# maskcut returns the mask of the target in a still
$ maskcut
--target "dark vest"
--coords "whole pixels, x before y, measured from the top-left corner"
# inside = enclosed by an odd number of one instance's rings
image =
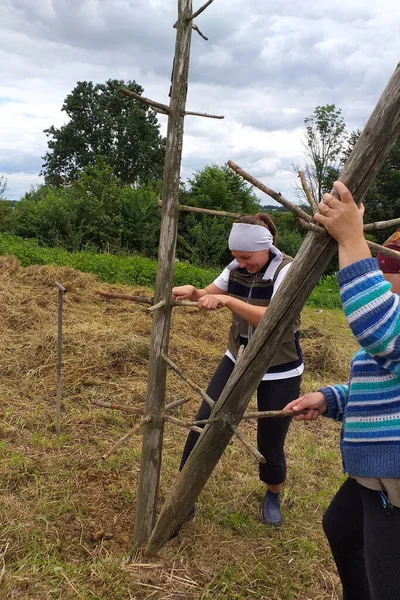
[[[283,260],[275,272],[272,279],[263,279],[265,271],[250,275],[247,270],[240,268],[234,269],[230,273],[227,293],[231,296],[253,305],[268,307],[274,290],[274,285],[281,270],[293,260],[290,256],[283,255]],[[300,318],[297,318],[293,324],[282,337],[281,344],[276,353],[267,372],[270,373],[288,371],[301,365],[303,360],[298,338],[298,332],[300,325]],[[228,350],[236,357],[241,344],[246,345],[255,329],[247,320],[235,314],[229,334]]]

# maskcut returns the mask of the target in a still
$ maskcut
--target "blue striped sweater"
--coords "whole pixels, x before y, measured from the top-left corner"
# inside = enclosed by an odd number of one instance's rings
[[[345,471],[354,476],[400,478],[400,309],[399,296],[391,292],[391,286],[384,279],[375,259],[369,258],[357,262],[341,270],[338,274],[338,278],[343,308],[352,331],[361,348],[354,356],[351,362],[350,378],[348,384],[324,387],[319,390],[325,395],[328,408],[324,415],[343,422],[341,437],[341,449]]]

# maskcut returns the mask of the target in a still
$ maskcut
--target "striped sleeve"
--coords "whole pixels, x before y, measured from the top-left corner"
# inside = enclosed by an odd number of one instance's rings
[[[325,397],[327,404],[327,411],[322,415],[327,417],[332,418],[338,421],[343,421],[343,417],[346,404],[348,398],[349,388],[348,384],[344,385],[327,386],[319,389],[318,391],[323,393]]]
[[[355,337],[359,343],[369,355],[373,357],[380,366],[400,376],[400,311],[399,296],[391,292],[391,286],[384,279],[376,261],[373,257],[356,262],[341,270],[338,275],[341,297],[345,314]]]

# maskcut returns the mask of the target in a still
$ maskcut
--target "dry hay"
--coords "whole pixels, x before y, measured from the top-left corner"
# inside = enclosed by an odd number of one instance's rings
[[[135,498],[140,466],[141,436],[137,436],[104,462],[100,457],[137,421],[137,417],[93,406],[93,398],[142,408],[145,400],[151,317],[146,307],[120,300],[106,300],[96,293],[100,289],[142,296],[152,292],[144,288],[101,284],[92,276],[67,267],[30,267],[23,270],[14,258],[0,258],[0,323],[2,328],[0,398],[0,461],[2,527],[0,531],[0,560],[4,560],[3,597],[27,600],[89,598],[124,600],[130,598],[251,598],[291,599],[336,598],[335,585],[330,573],[332,567],[320,530],[314,523],[314,513],[326,506],[330,487],[336,485],[340,466],[337,452],[331,451],[334,429],[309,426],[294,430],[288,444],[290,490],[283,497],[286,525],[281,531],[270,531],[259,521],[259,506],[264,488],[257,480],[257,467],[236,442],[230,444],[200,499],[198,515],[177,540],[167,545],[152,564],[139,555],[130,561],[127,556],[133,531]],[[203,389],[223,353],[230,321],[228,310],[202,314],[195,309],[174,309],[169,354]],[[165,498],[175,476],[186,432],[167,424],[165,430],[160,502]],[[64,302],[61,436],[54,434],[57,346],[57,280],[68,289]],[[197,396],[174,373],[168,372],[167,401],[189,396],[191,402],[175,411],[176,417],[188,419],[195,414],[199,402]],[[325,361],[328,350],[321,335],[302,339],[306,357],[320,369],[332,368],[332,359]],[[310,448],[316,446],[317,457],[327,448],[323,464],[310,465]],[[331,476],[327,496],[320,494],[318,478]],[[255,422],[242,425],[250,437],[255,437]],[[310,327],[322,328],[319,316],[312,315]],[[334,340],[329,339],[329,352],[333,352]]]

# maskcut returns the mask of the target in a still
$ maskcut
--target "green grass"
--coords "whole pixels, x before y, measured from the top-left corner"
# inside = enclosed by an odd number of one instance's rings
[[[11,255],[16,257],[24,267],[32,265],[43,265],[70,266],[78,270],[96,275],[101,282],[154,287],[156,281],[157,261],[140,256],[117,255],[106,253],[98,253],[89,251],[69,252],[61,248],[53,248],[41,247],[34,239],[25,239],[5,234],[0,234],[0,255]],[[182,285],[188,283],[200,288],[207,286],[219,273],[219,269],[201,268],[186,262],[179,262],[174,265],[174,285]],[[311,294],[307,304],[312,307],[329,309],[336,308],[341,308],[338,283],[334,274],[322,278]]]

